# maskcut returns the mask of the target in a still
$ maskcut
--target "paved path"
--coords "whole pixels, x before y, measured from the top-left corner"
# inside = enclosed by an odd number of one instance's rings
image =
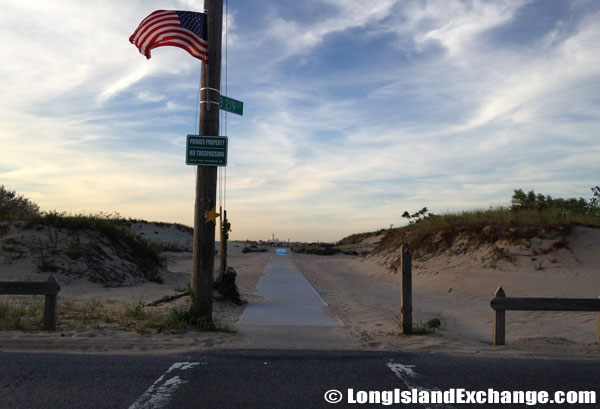
[[[339,320],[328,317],[324,312],[323,307],[327,305],[317,292],[294,265],[284,249],[277,249],[275,254],[265,268],[265,274],[258,283],[256,290],[256,294],[264,298],[260,301],[250,302],[239,320],[246,326],[305,326],[338,327],[345,325]]]

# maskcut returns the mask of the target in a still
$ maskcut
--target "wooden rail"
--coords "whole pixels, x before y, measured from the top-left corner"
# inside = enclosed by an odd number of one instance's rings
[[[53,273],[46,282],[0,282],[0,295],[45,295],[44,321],[43,328],[49,331],[56,331],[57,309],[57,295],[61,288]]]
[[[597,343],[600,343],[600,299],[584,299],[562,298],[529,298],[507,297],[501,286],[496,291],[495,296],[491,301],[491,307],[495,310],[494,319],[494,326],[493,341],[494,345],[505,345],[505,311],[509,310],[530,311],[570,311],[593,312],[598,312],[598,334]]]

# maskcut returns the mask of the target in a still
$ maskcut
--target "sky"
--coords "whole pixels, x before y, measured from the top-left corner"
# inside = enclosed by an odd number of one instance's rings
[[[222,93],[244,102],[244,116],[222,114],[221,134],[229,137],[228,167],[221,170],[219,202],[226,207],[234,239],[269,239],[272,234],[284,241],[336,241],[349,234],[403,225],[402,212],[414,212],[426,206],[435,214],[508,205],[515,188],[558,197],[591,197],[590,188],[600,183],[600,3],[596,1],[446,0],[227,0],[223,54]],[[155,9],[203,11],[203,1],[185,0],[39,0],[2,0],[0,58],[0,184],[32,199],[43,209],[80,213],[118,213],[124,217],[193,225],[195,168],[185,164],[185,135],[197,133],[197,100],[201,62],[175,46],[154,49],[149,61],[127,40],[141,21]]]

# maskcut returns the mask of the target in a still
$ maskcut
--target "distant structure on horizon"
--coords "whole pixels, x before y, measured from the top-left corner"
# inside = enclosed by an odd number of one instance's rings
[[[266,241],[260,240],[259,239],[259,243],[264,244],[268,244],[272,246],[286,247],[290,247],[296,244],[297,243],[292,243],[289,238],[286,243],[286,241],[281,241],[277,238],[276,238],[274,233],[272,233],[272,235],[271,239]]]

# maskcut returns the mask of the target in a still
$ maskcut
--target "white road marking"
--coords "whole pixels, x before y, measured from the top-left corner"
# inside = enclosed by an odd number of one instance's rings
[[[404,365],[400,364],[392,363],[393,360],[389,360],[391,361],[386,365],[401,379],[403,379],[403,375],[409,376],[410,377],[414,377],[418,376],[415,371],[411,368],[414,368],[414,365]]]
[[[408,381],[407,378],[416,378],[420,376],[412,369],[416,366],[412,365],[405,365],[396,363],[395,364],[391,358],[387,365],[389,369],[403,382],[407,389],[407,390],[416,389],[420,392],[421,391],[431,392],[434,390],[439,390],[438,388],[432,389],[428,389],[417,385],[413,383]],[[446,404],[432,404],[426,406],[426,409],[453,409],[453,406]]]
[[[162,376],[158,378],[139,399],[128,408],[131,409],[160,409],[166,406],[174,392],[182,385],[186,383],[187,381],[180,378],[181,377],[173,372],[184,371],[190,369],[202,363],[197,362],[193,363],[187,362],[177,362],[172,365]]]

